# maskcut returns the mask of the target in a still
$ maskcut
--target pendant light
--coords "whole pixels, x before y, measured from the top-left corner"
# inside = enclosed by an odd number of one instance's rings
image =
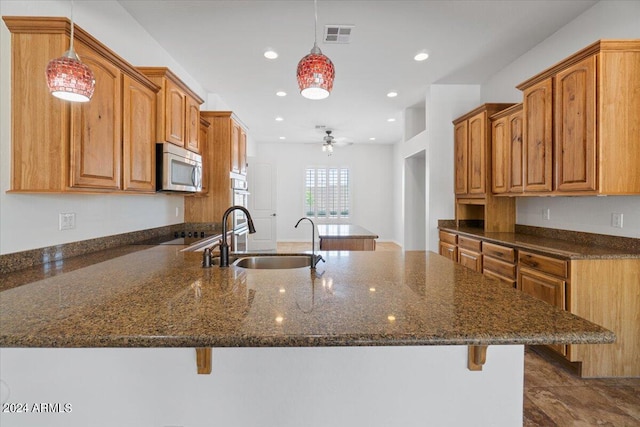
[[[302,58],[298,64],[297,71],[297,79],[301,95],[306,98],[314,100],[321,99],[328,97],[333,87],[333,82],[335,75],[335,71],[334,66],[330,59],[321,52],[317,45],[317,0],[314,0],[315,21],[314,34],[314,45],[309,54]]]
[[[46,72],[47,84],[52,95],[61,99],[74,102],[88,102],[91,98],[94,92],[95,86],[95,81],[94,74],[88,66],[82,63],[73,48],[74,36],[73,5],[73,1],[71,1],[71,24],[70,47],[61,57],[52,60],[47,64]]]

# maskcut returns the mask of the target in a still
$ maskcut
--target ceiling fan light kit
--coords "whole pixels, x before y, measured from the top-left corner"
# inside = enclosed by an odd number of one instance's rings
[[[325,56],[317,45],[317,1],[314,0],[315,19],[314,36],[314,45],[309,54],[302,58],[299,62],[297,68],[297,79],[301,95],[306,98],[314,100],[327,98],[333,88],[333,83],[335,75],[335,69],[333,64],[329,58]]]

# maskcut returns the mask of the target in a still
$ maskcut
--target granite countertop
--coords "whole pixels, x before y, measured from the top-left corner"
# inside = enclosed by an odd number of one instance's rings
[[[173,245],[143,246],[139,245],[84,257],[68,268],[62,267],[43,275],[29,269],[9,274],[13,287],[3,287],[0,293],[0,347],[196,347],[430,345],[546,344],[551,343],[605,343],[615,341],[614,333],[430,252],[322,252],[326,261],[315,273],[307,268],[284,270],[252,270],[235,267],[202,269],[200,253],[179,251],[185,246]]]
[[[485,232],[482,228],[446,226],[441,225],[438,229],[472,237],[476,237],[488,242],[499,244],[517,249],[521,249],[545,255],[549,255],[568,260],[593,259],[611,259],[640,258],[640,251],[636,247],[622,248],[617,248],[600,244],[592,240],[588,241],[580,240],[580,233],[572,233],[557,229],[554,237],[527,234],[515,232]],[[635,239],[623,238],[622,240],[630,241]],[[555,230],[548,230],[549,234]]]
[[[377,239],[379,236],[360,226],[351,224],[317,224],[318,234],[320,238],[325,238],[338,239],[342,238],[357,239]]]

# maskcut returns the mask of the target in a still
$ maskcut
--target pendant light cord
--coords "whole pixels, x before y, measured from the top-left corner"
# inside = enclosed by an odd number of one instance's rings
[[[73,48],[74,38],[74,27],[73,8],[73,4],[74,6],[73,0],[71,0],[71,11],[70,15],[71,21],[71,33],[70,38],[71,36],[70,42],[70,46],[69,50],[70,52],[74,52]]]
[[[317,46],[317,23],[318,19],[317,14],[317,0],[314,0],[314,14],[315,18],[314,33],[314,46]]]

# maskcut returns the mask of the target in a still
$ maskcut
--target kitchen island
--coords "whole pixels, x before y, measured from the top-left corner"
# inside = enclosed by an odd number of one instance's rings
[[[360,226],[351,224],[319,224],[317,226],[320,245],[320,250],[326,250],[375,251],[376,240],[379,236]]]
[[[0,292],[0,373],[11,392],[10,401],[65,402],[75,406],[70,414],[2,414],[0,421],[17,426],[45,422],[49,425],[129,425],[183,425],[370,425],[507,425],[521,425],[524,344],[613,342],[613,333],[429,252],[324,252],[326,262],[318,269],[254,270],[235,267],[201,269],[201,253],[180,252],[180,246],[142,246],[113,258],[98,255],[78,260],[74,269],[39,276],[31,270],[9,274],[5,283],[21,283]],[[196,375],[194,348],[213,348],[212,375]],[[117,407],[119,411],[96,418],[95,413]],[[467,369],[479,363],[482,372]]]

